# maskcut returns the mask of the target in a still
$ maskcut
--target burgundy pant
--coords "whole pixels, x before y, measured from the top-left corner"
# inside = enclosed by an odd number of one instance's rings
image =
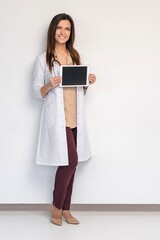
[[[68,148],[68,153],[69,165],[67,166],[59,166],[57,169],[57,171],[55,177],[55,184],[53,194],[53,205],[59,209],[68,210],[70,209],[71,200],[72,190],[75,172],[76,171],[76,167],[78,163],[78,158],[76,145],[77,129],[78,128],[71,129],[68,127],[66,127],[67,144]]]

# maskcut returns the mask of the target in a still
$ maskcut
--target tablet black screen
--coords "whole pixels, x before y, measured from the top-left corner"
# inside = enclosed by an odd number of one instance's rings
[[[62,86],[69,85],[86,85],[87,83],[87,66],[78,66],[72,67],[66,66],[68,67],[63,67],[62,72]]]

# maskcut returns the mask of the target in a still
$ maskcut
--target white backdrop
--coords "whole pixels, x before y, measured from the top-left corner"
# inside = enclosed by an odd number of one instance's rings
[[[84,63],[89,64],[91,71],[97,75],[97,82],[95,86],[91,86],[86,97],[86,118],[93,157],[89,162],[81,163],[77,170],[73,195],[73,203],[121,203],[125,204],[138,203],[149,203],[156,204],[160,203],[160,193],[159,189],[160,181],[160,70],[160,17],[159,13],[160,5],[159,0],[98,0],[92,1],[76,0],[30,0],[26,1],[16,0],[0,0],[0,114],[0,190],[0,203],[50,203],[52,199],[53,178],[56,168],[35,165],[35,154],[38,135],[38,131],[42,102],[33,98],[31,89],[33,64],[36,57],[46,49],[46,34],[50,21],[55,14],[62,12],[66,12],[72,16],[75,21],[76,29],[76,48],[81,54]]]

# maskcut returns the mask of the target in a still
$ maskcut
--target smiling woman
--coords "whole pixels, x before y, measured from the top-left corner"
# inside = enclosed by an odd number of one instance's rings
[[[57,14],[52,20],[49,27],[48,32],[47,46],[46,57],[47,64],[50,71],[50,73],[53,69],[52,61],[55,59],[62,65],[67,65],[68,61],[72,62],[72,64],[80,65],[80,58],[79,54],[73,46],[74,45],[75,35],[75,29],[73,20],[69,15],[65,14]],[[71,59],[67,58],[71,57]]]
[[[71,24],[69,20],[61,20],[58,25],[56,31],[55,36],[55,40],[57,45],[60,44],[65,44],[69,39],[71,31]]]
[[[55,182],[53,194],[52,217],[52,222],[57,225],[62,225],[62,215],[69,224],[79,224],[79,221],[71,215],[70,211],[71,197],[76,167],[79,161],[85,161],[91,158],[91,154],[86,130],[84,112],[84,98],[86,90],[82,87],[70,87],[64,88],[60,87],[61,79],[59,75],[59,71],[60,65],[68,65],[72,64],[76,65],[80,65],[80,59],[79,54],[73,47],[75,35],[74,23],[71,17],[66,14],[59,14],[54,17],[51,22],[48,30],[47,51],[42,54],[37,58],[35,63],[33,88],[36,96],[44,101],[38,146],[37,157],[37,163],[44,165],[58,166],[55,178]],[[94,83],[96,78],[94,74],[89,74],[88,81],[89,79],[90,84]]]

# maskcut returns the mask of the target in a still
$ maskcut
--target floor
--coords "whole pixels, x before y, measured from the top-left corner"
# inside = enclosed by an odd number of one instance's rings
[[[50,218],[50,212],[42,211],[0,211],[0,239],[4,240],[60,240],[64,239],[69,240],[104,240],[160,240],[160,212],[78,212],[73,212],[73,215],[79,219],[81,223],[78,225],[70,225],[63,221],[63,226],[57,226],[51,223]]]

